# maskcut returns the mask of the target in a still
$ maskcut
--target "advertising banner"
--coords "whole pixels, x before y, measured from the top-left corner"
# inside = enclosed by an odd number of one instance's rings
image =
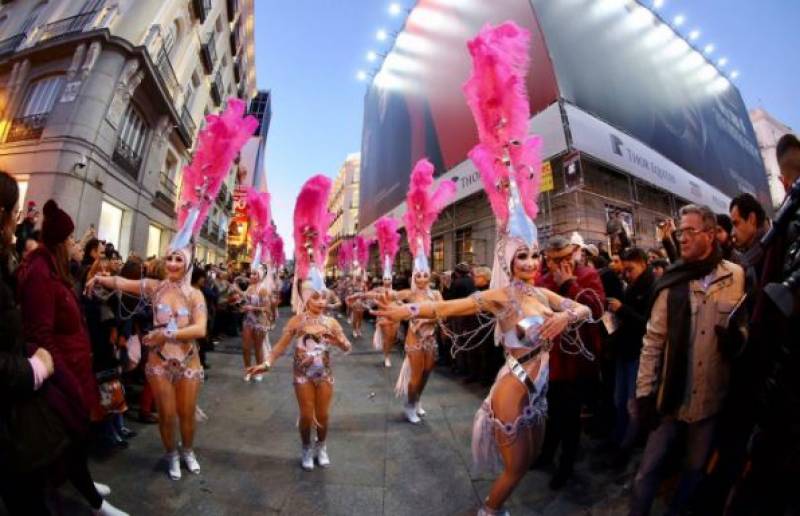
[[[466,45],[468,40],[474,37],[485,23],[497,24],[510,19],[529,29],[532,35],[530,55],[532,65],[528,80],[531,114],[539,113],[557,100],[557,88],[553,70],[542,35],[528,0],[459,0],[419,0],[410,14],[404,30],[398,37],[375,80],[366,93],[363,129],[359,225],[365,227],[403,201],[412,167],[419,158],[426,157],[432,161],[438,175],[464,163],[468,152],[477,142],[477,130],[461,89],[471,71],[471,62]]]
[[[717,195],[715,210],[727,211],[726,199],[742,192],[751,192],[764,204],[769,204],[769,191],[764,168],[748,113],[739,91],[710,64],[703,55],[678,36],[647,8],[634,2],[610,1],[590,2],[531,0],[554,64],[561,97],[578,109],[569,109],[570,129],[586,151],[602,147],[601,158],[692,201],[710,203]],[[610,153],[610,132],[634,146],[618,143]],[[600,120],[608,126],[602,128],[590,119]]]

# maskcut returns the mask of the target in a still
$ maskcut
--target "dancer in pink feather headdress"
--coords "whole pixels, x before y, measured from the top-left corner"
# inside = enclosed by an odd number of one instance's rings
[[[354,238],[352,242],[352,265],[350,269],[350,280],[348,284],[348,293],[346,301],[351,316],[352,334],[354,338],[360,338],[362,335],[362,328],[364,316],[367,308],[364,302],[364,294],[368,289],[366,268],[368,263],[370,242],[367,238],[360,235]]]
[[[162,281],[148,279],[130,280],[115,276],[96,276],[87,283],[86,290],[91,293],[96,285],[124,292],[153,303],[154,329],[144,339],[144,344],[151,348],[146,366],[146,377],[155,394],[159,417],[159,429],[165,450],[169,476],[176,481],[181,477],[181,458],[191,473],[199,474],[200,467],[193,450],[194,430],[197,398],[204,376],[199,357],[196,340],[206,336],[207,313],[203,294],[190,284],[192,265],[194,236],[199,232],[230,168],[239,151],[258,125],[257,120],[251,116],[244,116],[245,106],[243,101],[231,98],[224,113],[208,116],[206,125],[198,137],[197,149],[190,164],[184,169],[178,216],[178,230],[169,247],[166,257],[166,279]],[[179,423],[182,450],[179,456],[175,440],[175,426]]]
[[[427,257],[430,250],[431,240],[430,230],[440,213],[453,198],[455,194],[456,186],[452,181],[444,181],[432,192],[434,166],[426,159],[421,159],[415,166],[411,174],[409,189],[407,196],[407,211],[404,218],[409,246],[414,257],[413,276],[411,289],[398,292],[397,300],[410,303],[417,303],[442,300],[441,293],[430,288],[431,272]],[[436,326],[436,317],[413,320],[409,325],[405,343],[406,354],[395,389],[397,397],[405,396],[407,400],[404,406],[404,414],[407,420],[413,424],[419,424],[425,413],[420,404],[420,398],[436,360],[437,343],[435,334]],[[394,302],[387,294],[381,302],[384,307]]]
[[[549,351],[552,339],[568,330],[560,339],[562,345],[576,327],[591,317],[590,309],[533,284],[540,262],[536,227],[532,221],[536,218],[540,168],[539,156],[540,138],[527,135],[529,106],[525,88],[525,75],[527,71],[529,33],[510,21],[496,27],[487,26],[468,44],[473,60],[473,72],[464,90],[478,128],[480,142],[468,154],[479,171],[497,221],[498,239],[491,289],[466,298],[444,302],[436,300],[396,307],[384,302],[376,315],[399,321],[410,318],[412,322],[483,313],[484,325],[467,335],[452,335],[454,352],[469,349],[472,338],[484,328],[493,325],[506,352],[506,364],[499,373],[490,393],[476,414],[472,442],[473,458],[477,471],[503,469],[491,488],[479,515],[508,514],[502,507],[537,455],[542,443],[547,405]]]
[[[249,187],[246,199],[248,212],[251,222],[249,233],[254,249],[250,267],[249,284],[244,294],[245,302],[241,309],[244,314],[242,326],[242,346],[244,367],[245,371],[252,365],[251,356],[255,353],[256,363],[263,363],[265,354],[271,349],[268,332],[270,328],[273,311],[271,289],[272,291],[271,271],[264,269],[263,264],[269,261],[268,249],[275,232],[271,224],[270,195],[266,192],[259,192]],[[245,372],[244,381],[262,382],[262,375],[251,376]]]
[[[328,304],[328,294],[321,271],[326,254],[325,236],[332,218],[326,207],[331,185],[330,180],[323,175],[311,177],[303,186],[297,200],[294,216],[295,262],[296,274],[295,315],[288,321],[280,338],[265,361],[261,364],[250,368],[247,373],[254,375],[267,372],[290,344],[294,344],[293,381],[300,411],[299,428],[302,444],[301,467],[306,470],[312,470],[316,461],[322,468],[331,465],[326,446],[330,404],[332,400],[334,380],[330,364],[330,351],[333,346],[347,352],[352,348],[337,320],[324,314]],[[312,426],[316,427],[317,443],[312,447],[311,442]]]
[[[379,246],[379,256],[382,266],[382,284],[369,292],[361,295],[361,299],[374,301],[381,299],[388,299],[395,303],[399,302],[398,293],[392,288],[393,282],[393,274],[392,274],[394,259],[399,249],[400,237],[398,230],[399,222],[391,217],[383,216],[375,224],[376,236]],[[396,339],[399,328],[399,324],[393,321],[378,317],[376,321],[376,330],[373,336],[373,345],[376,350],[383,351],[384,359],[384,366],[387,368],[391,367],[390,355]]]

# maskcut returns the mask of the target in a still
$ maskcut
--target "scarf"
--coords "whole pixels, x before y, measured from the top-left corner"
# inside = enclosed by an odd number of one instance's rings
[[[651,301],[651,307],[660,292],[668,288],[667,301],[667,341],[661,377],[662,384],[661,389],[662,395],[658,405],[659,412],[665,415],[678,409],[683,402],[687,380],[688,361],[691,323],[691,304],[689,294],[689,282],[710,275],[722,260],[722,252],[716,245],[714,251],[704,260],[693,262],[686,262],[681,259],[667,269],[661,279],[656,283]]]

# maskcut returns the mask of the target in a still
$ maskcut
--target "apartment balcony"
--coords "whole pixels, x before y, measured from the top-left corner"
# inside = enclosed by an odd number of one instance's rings
[[[25,33],[21,33],[6,39],[0,41],[0,58],[10,54],[13,54],[22,41],[26,40],[27,34]]]
[[[91,11],[93,12],[83,13],[56,21],[42,26],[39,30],[38,42],[42,42],[57,39],[75,33],[84,31],[97,16],[97,11]]]
[[[202,44],[201,53],[201,60],[207,76],[212,74],[217,60],[216,45],[213,31],[208,36],[208,38],[206,42]]]
[[[196,129],[196,125],[189,111],[185,104],[181,110],[180,117],[181,123],[178,128],[185,140],[190,141],[194,138],[195,133]]]
[[[112,159],[118,165],[133,179],[137,181],[142,162],[142,156],[138,154],[132,149],[122,139],[118,139],[114,151]]]
[[[237,22],[231,30],[229,39],[231,51],[231,55],[233,56],[237,55],[240,47],[241,42],[240,33],[241,22]]]
[[[193,0],[192,4],[194,11],[195,16],[200,20],[201,24],[205,23],[212,9],[212,0]]]
[[[38,139],[41,137],[43,130],[46,125],[49,112],[43,114],[31,115],[23,117],[18,117],[13,119],[6,139],[6,143],[21,141]]]
[[[158,52],[156,58],[156,67],[165,83],[171,98],[175,100],[180,87],[178,79],[167,53],[166,53],[162,47]]]
[[[217,107],[220,107],[222,103],[222,79],[219,70],[211,84],[210,89],[211,96],[214,103]]]
[[[172,216],[175,212],[175,204],[177,199],[178,191],[177,185],[169,176],[166,172],[162,171],[160,174],[160,188],[156,191],[155,196],[152,204],[166,214]]]
[[[233,22],[236,18],[239,13],[240,9],[240,4],[239,0],[227,0],[227,10],[228,18],[229,22]]]

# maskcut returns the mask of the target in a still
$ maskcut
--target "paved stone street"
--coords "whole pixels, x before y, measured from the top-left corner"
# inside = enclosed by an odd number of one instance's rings
[[[296,428],[297,407],[291,384],[289,355],[259,384],[243,383],[238,339],[228,339],[208,356],[212,366],[199,403],[210,419],[199,424],[195,448],[203,471],[198,477],[185,472],[182,481],[169,481],[159,457],[163,454],[156,426],[129,422],[139,433],[127,450],[115,451],[112,455],[92,460],[91,468],[95,479],[112,485],[111,502],[133,514],[221,515],[226,514],[338,515],[473,515],[490,484],[490,478],[475,478],[469,474],[472,417],[487,389],[474,384],[466,385],[443,368],[436,369],[422,399],[428,414],[423,424],[415,427],[403,421],[400,401],[392,395],[402,356],[397,350],[390,370],[383,369],[382,356],[371,349],[371,325],[365,325],[365,337],[355,342],[354,352],[348,356],[337,353],[332,357],[336,386],[328,443],[333,466],[304,473],[299,466],[299,439]],[[513,515],[556,514],[624,514],[623,481],[629,481],[630,473],[620,479],[610,478],[601,467],[583,459],[572,483],[557,494],[548,489],[549,473],[532,470],[517,489],[509,507]],[[85,511],[70,488],[64,488],[66,513],[80,513]]]

